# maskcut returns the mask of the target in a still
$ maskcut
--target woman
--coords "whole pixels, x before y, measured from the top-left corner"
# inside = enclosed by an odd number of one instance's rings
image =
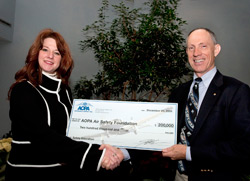
[[[109,145],[97,145],[74,141],[66,136],[66,132],[68,125],[69,117],[72,105],[72,95],[69,86],[69,79],[73,66],[73,62],[68,45],[60,34],[50,29],[45,29],[39,33],[36,39],[29,50],[24,67],[16,73],[15,77],[16,81],[12,85],[8,93],[8,97],[10,101],[10,111],[9,113],[12,123],[11,127],[13,136],[12,148],[6,170],[6,181],[11,180],[74,180],[78,177],[78,173],[92,173],[99,169],[100,165],[108,169],[112,169],[119,165],[120,162],[123,158],[121,150],[114,148]],[[114,158],[114,154],[119,156]],[[79,172],[79,168],[83,171]]]

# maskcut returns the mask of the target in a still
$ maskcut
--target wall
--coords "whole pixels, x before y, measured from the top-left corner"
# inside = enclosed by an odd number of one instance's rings
[[[14,28],[14,22],[15,10],[15,6],[16,0],[1,0],[0,3],[0,40],[3,41],[11,41],[12,39]]]
[[[93,54],[89,52],[83,54],[79,48],[79,40],[83,39],[81,29],[96,20],[98,14],[98,10],[101,5],[102,0],[41,0],[16,0],[15,13],[14,32],[12,42],[0,41],[0,109],[0,137],[10,131],[10,121],[8,116],[9,106],[7,99],[7,94],[9,87],[14,80],[14,73],[24,65],[27,52],[35,37],[41,29],[49,27],[61,33],[69,44],[75,63],[75,67],[72,73],[71,80],[72,87],[81,76],[86,76],[90,78],[97,73],[99,66],[94,60]],[[250,24],[249,20],[250,14],[250,0],[241,0],[237,1],[233,0],[181,0],[178,10],[180,17],[187,21],[188,24],[183,27],[184,36],[192,29],[198,26],[204,26],[214,30],[222,47],[222,50],[216,61],[217,65],[221,72],[227,75],[232,76],[250,85],[250,62],[248,58],[247,52],[250,52],[250,47],[248,44],[250,41]],[[138,7],[142,5],[143,0],[131,0],[126,2],[132,7]],[[119,0],[111,0],[111,2],[117,2]]]

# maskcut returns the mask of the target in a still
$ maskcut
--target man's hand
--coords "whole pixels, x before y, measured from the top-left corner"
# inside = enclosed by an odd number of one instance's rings
[[[163,157],[169,157],[173,160],[177,160],[186,159],[186,152],[187,146],[185,145],[179,144],[175,144],[177,145],[174,145],[170,147],[163,149],[162,152]]]
[[[124,158],[124,156],[121,150],[120,149],[107,144],[102,144],[99,149],[99,150],[103,150],[105,147],[106,151],[104,157],[102,161],[102,168],[105,168],[107,170],[112,170],[119,166],[121,162]]]

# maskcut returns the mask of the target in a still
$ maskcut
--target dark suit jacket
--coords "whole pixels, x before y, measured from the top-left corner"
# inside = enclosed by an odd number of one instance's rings
[[[200,108],[193,133],[190,139],[191,153],[192,161],[188,162],[188,170],[189,180],[239,180],[238,176],[243,170],[244,163],[249,164],[250,159],[250,91],[249,86],[235,79],[222,75],[218,70],[215,76],[209,86]],[[190,87],[192,82],[190,81],[177,88],[172,94],[169,99],[169,102],[178,102],[178,136],[185,121],[184,111]]]

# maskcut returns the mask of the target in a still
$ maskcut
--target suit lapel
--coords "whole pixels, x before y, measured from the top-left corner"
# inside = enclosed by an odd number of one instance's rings
[[[178,96],[182,96],[178,99],[181,101],[178,101],[178,113],[179,111],[178,117],[179,115],[178,122],[178,131],[179,133],[182,127],[184,123],[185,125],[185,110],[188,96],[191,84],[192,84],[192,81],[190,81],[182,88],[182,92],[181,95]]]
[[[193,133],[192,132],[192,137],[190,141],[191,142],[195,139],[203,124],[206,120],[208,116],[215,104],[217,100],[220,96],[221,92],[221,87],[223,83],[223,77],[222,75],[218,70],[215,76],[211,82],[206,93],[201,105],[196,121],[195,127]]]

